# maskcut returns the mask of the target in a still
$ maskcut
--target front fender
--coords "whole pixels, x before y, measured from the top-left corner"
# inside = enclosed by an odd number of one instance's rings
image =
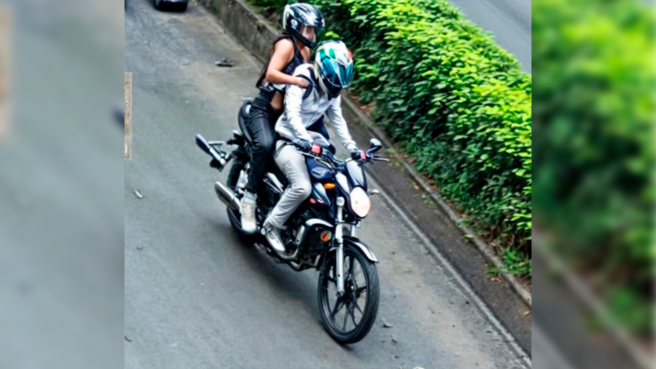
[[[350,245],[354,247],[359,249],[371,262],[378,263],[378,261],[376,257],[370,249],[361,241],[357,237],[345,236],[343,238],[344,246]]]

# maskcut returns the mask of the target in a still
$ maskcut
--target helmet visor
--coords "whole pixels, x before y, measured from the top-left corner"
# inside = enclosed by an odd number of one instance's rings
[[[313,26],[301,25],[299,28],[299,33],[302,37],[311,42],[316,42],[317,38],[316,32],[316,28]]]

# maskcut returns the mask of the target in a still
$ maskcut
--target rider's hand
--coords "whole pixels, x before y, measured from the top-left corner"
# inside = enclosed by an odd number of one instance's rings
[[[366,159],[366,153],[363,151],[356,148],[357,149],[352,150],[351,153],[351,158],[354,160],[361,160]]]
[[[295,85],[302,88],[308,88],[310,85],[307,79],[296,77],[295,80]]]
[[[301,151],[306,152],[310,152],[312,149],[312,143],[306,140],[302,139],[295,139],[293,142],[294,146],[300,150]]]

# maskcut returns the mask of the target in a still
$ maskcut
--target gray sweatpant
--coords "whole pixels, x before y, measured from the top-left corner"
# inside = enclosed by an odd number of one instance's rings
[[[276,228],[283,229],[286,222],[302,202],[310,196],[312,188],[310,179],[305,161],[305,157],[292,145],[284,144],[283,140],[276,144],[275,159],[276,163],[288,180],[288,185],[279,201],[269,215],[266,222],[268,222]]]

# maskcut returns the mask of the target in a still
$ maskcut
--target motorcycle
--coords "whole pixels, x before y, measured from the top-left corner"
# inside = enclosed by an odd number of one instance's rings
[[[349,344],[358,342],[368,334],[375,321],[379,304],[379,279],[376,266],[377,258],[368,246],[357,237],[357,229],[369,213],[371,205],[370,198],[378,190],[368,190],[364,164],[389,160],[374,154],[382,148],[380,141],[372,138],[370,147],[359,160],[348,159],[344,161],[335,156],[334,146],[319,133],[310,132],[314,139],[321,144],[322,149],[302,153],[305,157],[312,184],[312,193],[290,218],[281,234],[286,246],[286,253],[278,253],[270,247],[263,236],[246,234],[241,228],[240,201],[244,194],[250,166],[250,149],[252,141],[245,126],[250,106],[248,101],[241,107],[238,117],[240,131],[233,131],[232,137],[226,141],[207,141],[201,134],[196,135],[196,145],[211,157],[210,166],[221,171],[232,161],[226,183],[215,182],[215,191],[219,198],[227,207],[227,212],[230,223],[240,236],[262,249],[277,262],[285,263],[297,272],[312,268],[319,270],[318,287],[318,303],[323,327],[338,343]],[[274,163],[267,167],[263,182],[258,190],[256,214],[257,222],[260,227],[283,193],[287,181]]]

